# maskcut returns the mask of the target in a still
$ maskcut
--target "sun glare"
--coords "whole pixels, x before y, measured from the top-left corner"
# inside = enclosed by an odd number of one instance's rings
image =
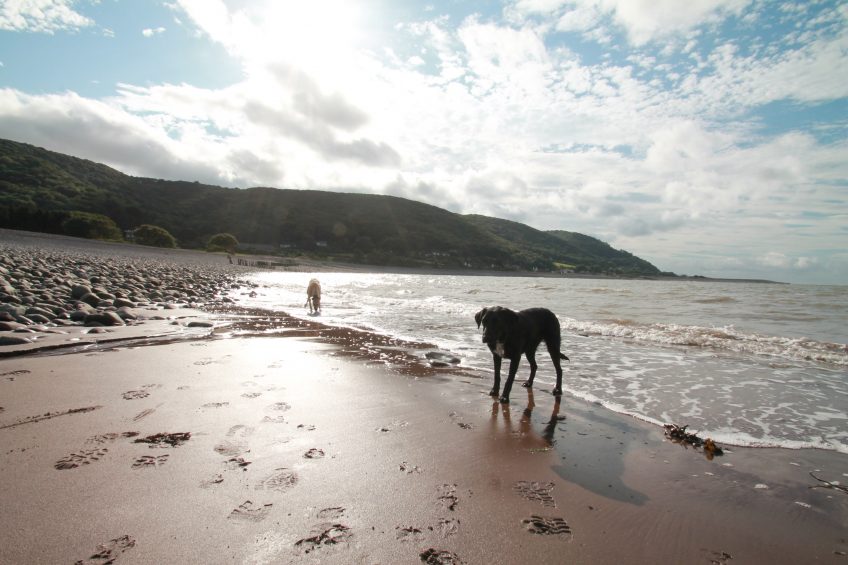
[[[262,49],[267,51],[267,55],[272,58],[280,56],[298,61],[306,65],[324,65],[345,57],[356,47],[359,40],[360,13],[355,3],[342,0],[276,1],[271,0],[266,2],[257,22],[261,31]]]

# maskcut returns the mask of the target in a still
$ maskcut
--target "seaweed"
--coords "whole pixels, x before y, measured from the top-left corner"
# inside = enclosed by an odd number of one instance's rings
[[[675,424],[664,424],[665,436],[677,443],[686,445],[690,445],[696,448],[702,449],[707,458],[711,460],[713,456],[721,456],[725,452],[710,438],[703,439],[693,433],[687,432],[688,425],[684,426],[679,426]]]

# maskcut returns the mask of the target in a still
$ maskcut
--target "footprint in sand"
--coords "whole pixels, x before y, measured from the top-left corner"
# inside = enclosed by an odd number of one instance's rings
[[[307,537],[295,542],[295,547],[300,548],[307,554],[323,546],[331,546],[339,544],[346,544],[352,535],[350,528],[342,524],[336,523],[321,523],[312,528],[311,536]]]
[[[246,522],[258,522],[264,520],[267,516],[270,510],[273,505],[269,503],[261,505],[255,504],[251,501],[247,500],[229,514],[228,518],[235,521]]]
[[[240,395],[245,398],[252,399],[259,397],[263,393],[259,392],[247,392],[249,393],[244,393]]]
[[[140,456],[132,465],[132,469],[146,469],[159,467],[165,464],[169,457],[166,453],[165,455],[153,456]]]
[[[526,499],[540,502],[544,507],[556,507],[556,503],[551,495],[551,491],[554,487],[554,483],[541,483],[533,481],[518,481],[513,485],[513,490],[521,496]]]
[[[58,461],[53,466],[58,470],[66,470],[80,467],[98,461],[108,453],[108,449],[102,445],[109,443],[121,438],[130,438],[138,436],[138,432],[126,432],[122,433],[111,433],[96,435],[91,437],[86,440],[87,445],[99,446],[91,449],[84,449],[77,453],[73,453]]]
[[[224,407],[229,405],[229,402],[210,402],[212,403],[207,403],[202,405],[201,407],[204,408],[219,408]]]
[[[94,444],[94,445],[106,443],[110,443],[121,438],[132,438],[138,436],[140,432],[125,432],[121,433],[109,433],[96,435],[91,437],[86,440],[86,444]]]
[[[416,542],[423,541],[426,536],[420,529],[413,527],[406,527],[396,526],[396,539],[402,542]]]
[[[436,529],[440,535],[444,538],[457,534],[459,529],[460,521],[456,519],[442,519],[436,527]]]
[[[249,451],[247,442],[242,440],[238,441],[225,440],[220,442],[214,446],[213,450],[221,455],[229,457],[234,457],[248,452]]]
[[[572,539],[572,531],[570,527],[564,519],[556,517],[545,517],[533,515],[528,519],[521,520],[525,524],[529,532],[541,535],[551,535],[562,536],[569,541]]]
[[[323,450],[316,448],[312,448],[304,453],[303,457],[309,459],[313,459],[322,458],[325,456],[325,452]]]
[[[104,447],[102,448],[88,450],[84,450],[79,453],[73,453],[58,461],[53,466],[58,470],[66,470],[76,468],[98,461],[108,453],[108,449]]]
[[[268,406],[267,409],[280,412],[284,411],[288,411],[292,406],[285,402],[278,402]]]
[[[122,396],[125,400],[129,400],[140,399],[145,398],[149,396],[149,392],[142,390],[132,390],[123,393]]]
[[[405,460],[399,466],[399,470],[406,473],[406,474],[421,473],[423,472],[422,469],[415,465],[408,464]]]
[[[438,500],[447,510],[454,511],[458,503],[458,499],[456,495],[456,484],[444,484],[437,487],[438,496]]]
[[[223,476],[221,473],[215,475],[208,479],[203,480],[200,484],[201,488],[207,489],[215,486],[216,485],[220,484],[224,481]]]
[[[298,475],[292,470],[285,468],[278,468],[271,474],[266,477],[259,483],[255,487],[256,490],[272,490],[281,492],[289,489],[296,485],[298,481]]]
[[[253,434],[255,428],[239,424],[231,427],[228,431],[226,435],[228,437],[239,437],[244,438],[248,437]]]
[[[465,562],[456,554],[445,550],[439,550],[431,548],[419,554],[419,556],[421,561],[428,565],[464,565]]]
[[[226,462],[227,468],[234,470],[241,468],[243,471],[247,471],[247,467],[253,463],[251,461],[247,461],[242,457],[233,457]]]
[[[112,563],[123,553],[135,546],[137,540],[127,535],[113,539],[103,544],[98,545],[97,552],[87,559],[75,561],[75,565],[107,565]]]

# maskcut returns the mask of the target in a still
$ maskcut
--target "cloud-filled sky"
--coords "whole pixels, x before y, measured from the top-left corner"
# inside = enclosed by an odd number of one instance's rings
[[[722,277],[754,277],[796,282],[848,284],[848,2],[840,0],[532,0],[415,2],[406,0],[1,0],[0,5],[0,136],[105,163],[129,174],[237,187],[266,186],[391,194],[426,202],[460,213],[477,213],[519,221],[540,229],[562,229],[594,235],[672,272]]]

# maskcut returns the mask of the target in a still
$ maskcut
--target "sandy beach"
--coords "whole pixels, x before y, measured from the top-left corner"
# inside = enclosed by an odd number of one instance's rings
[[[431,347],[235,307],[228,301],[197,297],[197,301],[139,301],[130,310],[134,318],[118,326],[37,327],[30,342],[2,346],[0,362],[0,522],[0,563],[361,563],[365,564],[676,563],[848,563],[848,494],[817,479],[844,484],[848,475],[848,457],[831,451],[728,448],[723,456],[709,459],[701,451],[668,441],[657,427],[566,395],[558,402],[547,390],[514,389],[511,404],[501,405],[487,396],[492,376],[455,366],[433,367],[425,358]],[[222,256],[143,250],[131,246],[93,247],[86,254],[118,256],[139,253],[195,266],[222,262]],[[63,241],[54,245],[85,247],[85,243]],[[220,276],[238,277],[224,264]]]

